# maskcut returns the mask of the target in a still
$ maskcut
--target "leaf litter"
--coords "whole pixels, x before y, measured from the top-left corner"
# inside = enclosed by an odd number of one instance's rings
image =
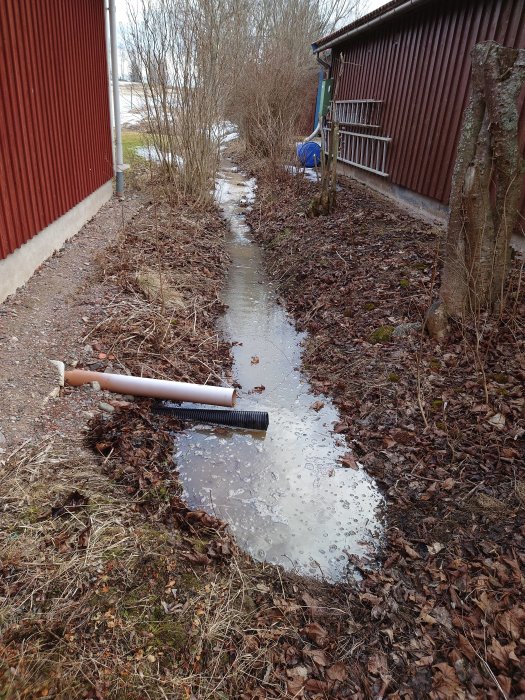
[[[354,560],[363,580],[347,586],[347,615],[359,623],[337,641],[349,668],[361,668],[351,675],[354,689],[348,697],[447,698],[525,697],[524,615],[525,516],[520,471],[524,465],[525,295],[520,280],[523,263],[519,256],[514,257],[507,309],[500,322],[482,315],[470,324],[452,326],[447,344],[438,347],[422,330],[424,315],[439,284],[443,232],[437,227],[417,221],[391,203],[354,182],[341,188],[333,215],[308,220],[304,214],[316,188],[300,177],[284,179],[278,186],[260,176],[256,204],[248,219],[265,251],[266,263],[283,301],[301,330],[308,331],[302,362],[315,389],[333,396],[342,416],[334,431],[345,436],[352,450],[343,459],[343,465],[353,467],[356,459],[382,485],[387,499],[385,544],[380,567],[372,570]]]

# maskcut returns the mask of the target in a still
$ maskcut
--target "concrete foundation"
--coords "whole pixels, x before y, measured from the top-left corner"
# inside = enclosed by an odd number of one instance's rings
[[[343,177],[347,177],[360,182],[391,199],[414,216],[430,222],[442,225],[447,225],[449,209],[447,205],[392,183],[388,179],[338,161],[338,171]],[[525,230],[523,226],[511,238],[510,245],[517,252],[525,256]]]
[[[5,259],[0,261],[0,303],[26,283],[39,266],[56,251],[60,249],[66,241],[78,232],[112,196],[113,189],[112,181],[108,181],[98,189],[11,254]]]
[[[446,224],[449,210],[447,205],[392,183],[388,179],[344,163],[338,162],[338,171],[341,175],[354,179],[368,186],[396,202],[415,216],[434,223]]]

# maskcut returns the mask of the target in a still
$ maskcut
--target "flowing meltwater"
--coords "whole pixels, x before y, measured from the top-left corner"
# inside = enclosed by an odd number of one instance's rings
[[[348,573],[348,555],[371,556],[377,548],[381,529],[378,512],[382,499],[374,482],[362,469],[356,471],[340,466],[340,459],[348,449],[343,440],[331,431],[339,413],[327,397],[313,394],[305,376],[299,371],[302,341],[305,335],[297,332],[285,310],[277,303],[275,290],[265,274],[261,250],[252,240],[242,211],[252,201],[255,182],[240,174],[230,161],[224,161],[216,186],[216,197],[231,228],[228,246],[232,264],[223,298],[228,307],[218,330],[233,343],[234,377],[240,385],[236,409],[269,411],[270,423],[267,434],[202,426],[191,427],[179,436],[176,458],[187,501],[191,506],[202,508],[228,522],[239,544],[255,558],[282,565],[299,573],[338,580]],[[325,404],[318,412],[310,407],[317,401]],[[261,393],[253,390],[263,386]]]

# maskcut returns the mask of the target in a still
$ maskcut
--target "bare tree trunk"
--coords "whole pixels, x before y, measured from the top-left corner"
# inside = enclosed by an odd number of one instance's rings
[[[339,152],[339,122],[334,122],[332,129],[332,138],[331,169],[331,178],[329,192],[329,211],[332,211],[336,206],[337,178],[337,164]]]
[[[324,139],[323,137],[322,156],[322,166],[321,185],[319,194],[314,196],[306,213],[309,218],[328,215],[336,206],[337,178],[337,162],[339,150],[339,123],[333,121],[331,125],[327,156],[325,158],[324,147]]]
[[[524,170],[524,162],[519,150],[517,100],[525,78],[525,51],[504,47],[490,41],[476,45],[472,51],[472,71],[470,100],[465,112],[463,126],[458,146],[450,202],[450,209],[443,275],[440,294],[442,303],[430,309],[429,331],[438,337],[443,335],[446,317],[465,317],[487,309],[498,312],[503,308],[506,276],[510,253],[510,239],[517,222],[520,192]],[[434,317],[439,308],[439,319]]]

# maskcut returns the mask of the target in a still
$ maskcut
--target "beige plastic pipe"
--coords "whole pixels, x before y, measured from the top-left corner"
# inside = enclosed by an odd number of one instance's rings
[[[71,370],[64,373],[65,383],[71,386],[79,386],[97,381],[101,388],[117,393],[161,399],[170,399],[176,401],[186,401],[219,406],[232,407],[235,403],[235,390],[230,388],[210,386],[149,378],[105,373],[83,370]]]

